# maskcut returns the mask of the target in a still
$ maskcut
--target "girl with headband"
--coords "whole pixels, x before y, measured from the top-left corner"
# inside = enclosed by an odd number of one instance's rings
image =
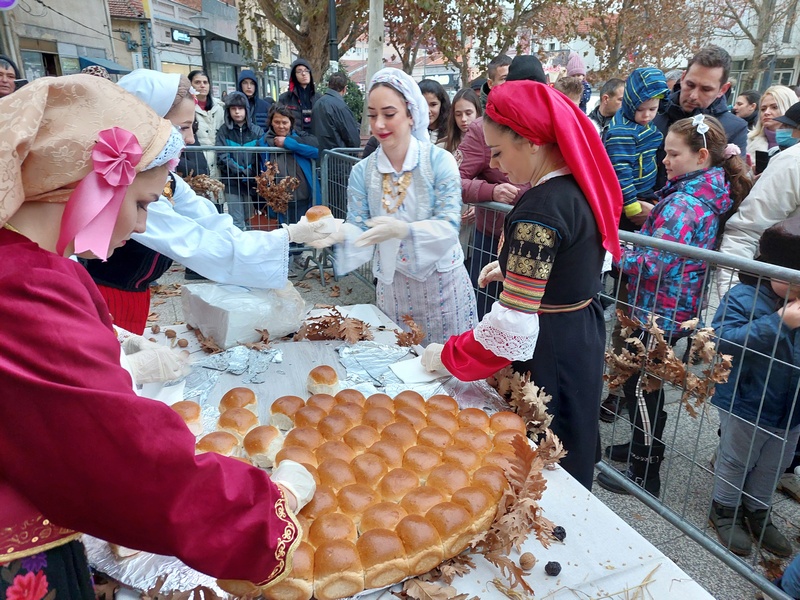
[[[274,472],[271,478],[262,470],[216,454],[195,455],[195,439],[179,415],[164,404],[136,396],[129,374],[120,366],[120,349],[104,300],[82,266],[66,257],[72,254],[105,259],[134,232],[144,232],[148,209],[157,200],[166,180],[170,162],[176,160],[184,142],[173,126],[116,84],[87,74],[39,79],[0,101],[0,247],[4,263],[0,273],[0,320],[4,325],[0,344],[0,568],[13,576],[0,578],[0,598],[43,597],[50,589],[61,599],[94,599],[89,570],[79,536],[84,532],[124,546],[177,557],[190,566],[212,576],[268,583],[286,575],[300,534],[294,512],[313,495],[314,480],[301,465],[290,465],[289,474]]]
[[[508,366],[521,373],[531,372],[531,380],[553,397],[546,408],[553,417],[551,427],[568,452],[560,464],[585,487],[591,489],[594,467],[600,456],[598,417],[601,401],[605,328],[599,297],[604,251],[620,257],[617,226],[622,204],[621,191],[611,164],[592,123],[569,98],[546,85],[531,81],[513,81],[492,89],[488,99],[483,124],[486,142],[491,152],[491,166],[504,172],[512,183],[532,185],[506,217],[500,259],[484,267],[478,283],[482,287],[491,281],[503,281],[503,292],[475,329],[447,341],[446,345],[430,344],[423,353],[423,364],[432,371],[442,364],[451,374],[464,381],[483,379]]]
[[[461,214],[460,178],[455,160],[451,154],[430,144],[428,133],[428,105],[419,87],[409,75],[397,69],[387,67],[377,72],[371,81],[368,99],[368,112],[372,132],[380,143],[378,150],[353,168],[349,181],[347,222],[322,245],[343,241],[336,254],[336,272],[347,273],[375,257],[373,272],[378,281],[376,294],[378,307],[398,324],[404,315],[410,315],[426,334],[427,342],[443,342],[450,337],[471,329],[476,323],[476,303],[458,237]]]
[[[205,277],[221,283],[268,288],[283,288],[288,282],[289,242],[306,243],[326,236],[315,232],[325,223],[296,223],[273,232],[253,231],[243,232],[234,225],[230,215],[220,215],[212,202],[196,194],[182,178],[171,172],[162,197],[150,207],[147,231],[136,233],[130,243],[107,262],[89,261],[87,268],[107,301],[116,325],[138,335],[143,334],[150,309],[150,284],[162,276],[175,260]],[[186,144],[194,143],[192,124],[195,118],[195,104],[188,79],[175,73],[168,74],[146,69],[138,69],[120,79],[119,85],[139,98],[181,130]]]
[[[670,127],[664,142],[667,185],[656,193],[658,201],[639,231],[644,235],[706,249],[717,249],[725,223],[749,192],[753,184],[738,147],[728,144],[724,128],[715,117],[701,114],[674,122]],[[628,305],[633,307],[633,316],[645,324],[654,316],[668,343],[673,345],[692,332],[681,328],[682,323],[699,316],[704,301],[709,267],[704,261],[684,258],[651,248],[638,246],[624,250],[619,269],[628,276]],[[662,438],[667,419],[663,388],[648,391],[640,387],[640,375],[638,371],[622,386],[633,427],[632,443],[610,446],[605,452],[610,458],[628,463],[626,476],[656,497],[660,492],[660,468],[666,448]],[[601,472],[596,480],[603,487],[617,493],[628,493],[612,479]],[[647,345],[650,338],[642,329],[631,334]]]

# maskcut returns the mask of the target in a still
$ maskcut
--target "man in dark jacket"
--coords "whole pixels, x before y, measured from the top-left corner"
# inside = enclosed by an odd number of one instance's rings
[[[347,78],[344,73],[336,72],[331,75],[328,80],[328,88],[314,105],[312,111],[312,132],[319,142],[320,151],[329,150],[335,148],[360,148],[360,134],[359,127],[352,113],[343,99],[347,84]]]
[[[600,100],[593,110],[588,115],[589,119],[591,120],[597,129],[602,139],[605,139],[605,135],[610,125],[613,118],[622,105],[625,81],[617,78],[611,78],[600,88]]]
[[[731,56],[719,46],[710,45],[697,52],[692,58],[670,97],[663,113],[656,116],[654,123],[665,137],[670,126],[678,120],[700,114],[706,114],[718,118],[727,135],[728,142],[739,146],[743,160],[746,155],[747,123],[729,111],[726,95],[730,87],[729,76],[731,65]],[[667,180],[665,168],[662,161],[665,156],[663,142],[657,154],[658,174],[655,190],[665,186]]]
[[[254,177],[258,174],[258,153],[232,150],[217,152],[217,161],[225,188],[228,211],[236,226],[245,231],[251,212],[250,190],[255,187]],[[248,98],[241,92],[231,92],[226,99],[225,123],[218,129],[215,146],[244,147],[256,147],[258,141],[264,134],[263,130],[252,122]]]
[[[267,116],[274,101],[269,95],[264,98],[260,98],[258,83],[255,73],[251,70],[243,70],[238,77],[237,89],[247,97],[249,103],[250,113],[253,122],[262,129],[266,129],[267,125]]]
[[[489,93],[492,87],[504,83],[508,74],[512,59],[505,54],[500,54],[489,62],[487,73],[487,78],[480,88],[480,99],[483,109],[485,109]]]
[[[312,115],[313,106],[320,97],[316,92],[310,65],[305,59],[298,59],[292,63],[288,91],[280,95],[278,102],[292,110],[295,115],[296,129],[311,133]]]

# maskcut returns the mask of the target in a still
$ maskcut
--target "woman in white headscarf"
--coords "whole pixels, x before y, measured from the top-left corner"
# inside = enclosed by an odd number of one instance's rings
[[[368,100],[368,113],[372,132],[380,143],[378,150],[355,166],[349,179],[347,221],[334,239],[343,241],[336,254],[337,270],[341,273],[351,271],[374,257],[373,272],[377,280],[377,306],[398,324],[404,315],[410,315],[426,334],[425,343],[443,343],[450,337],[471,329],[478,323],[475,296],[463,260],[463,252],[458,238],[461,214],[461,184],[457,164],[451,154],[431,144],[428,134],[428,104],[411,76],[397,69],[385,67],[372,78]]]

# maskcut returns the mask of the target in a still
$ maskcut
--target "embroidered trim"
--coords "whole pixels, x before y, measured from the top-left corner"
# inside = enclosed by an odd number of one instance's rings
[[[500,294],[499,301],[501,305],[513,310],[526,313],[537,313],[540,307],[541,301],[545,291],[546,279],[536,279],[523,276],[507,270],[505,279],[503,283],[503,292]]]
[[[521,335],[505,331],[490,324],[488,320],[484,318],[473,331],[474,339],[480,343],[485,349],[499,357],[514,361],[523,361],[532,359],[538,337],[538,327],[534,334],[530,336]]]
[[[279,538],[275,552],[275,557],[277,564],[268,578],[264,581],[255,585],[262,586],[276,584],[284,579],[290,574],[293,555],[301,540],[302,531],[296,517],[287,507],[283,491],[278,488],[281,496],[275,503],[274,508],[277,517],[285,523],[283,532]]]
[[[57,526],[41,515],[34,518],[9,527],[0,528],[0,561],[7,562],[28,556],[60,546],[79,538],[82,534]]]

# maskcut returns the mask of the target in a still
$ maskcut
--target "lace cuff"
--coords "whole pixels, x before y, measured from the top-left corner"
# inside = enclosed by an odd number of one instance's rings
[[[496,302],[493,306],[491,312],[485,316],[473,332],[474,338],[487,350],[500,357],[513,361],[522,361],[531,359],[535,349],[539,331],[538,314],[528,314],[514,311],[500,305]]]

